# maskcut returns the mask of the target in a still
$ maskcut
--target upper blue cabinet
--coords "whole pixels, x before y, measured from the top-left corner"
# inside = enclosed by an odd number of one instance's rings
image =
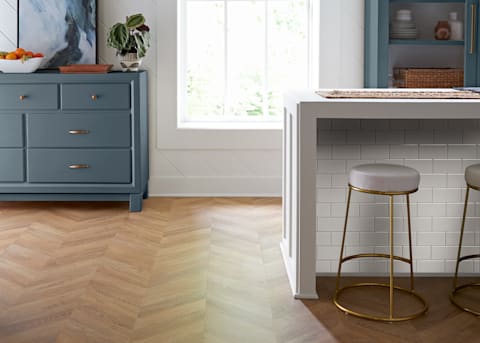
[[[365,88],[383,88],[395,86],[394,77],[394,69],[399,68],[447,68],[464,69],[464,86],[480,86],[479,49],[479,0],[365,0]],[[441,26],[437,26],[439,21],[450,21],[451,27],[451,34],[456,33],[447,39],[436,39],[436,27],[441,38],[442,31]]]

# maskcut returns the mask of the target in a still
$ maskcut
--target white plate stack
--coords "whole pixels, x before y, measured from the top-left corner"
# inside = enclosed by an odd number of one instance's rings
[[[390,39],[417,39],[417,29],[412,16],[412,11],[407,9],[401,9],[396,12],[395,20],[391,22],[390,27]]]

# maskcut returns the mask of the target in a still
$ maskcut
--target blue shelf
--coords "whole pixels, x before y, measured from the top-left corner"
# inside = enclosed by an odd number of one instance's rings
[[[445,40],[431,40],[411,39],[391,39],[389,42],[390,45],[426,45],[447,46],[462,46],[464,45],[464,41]]]

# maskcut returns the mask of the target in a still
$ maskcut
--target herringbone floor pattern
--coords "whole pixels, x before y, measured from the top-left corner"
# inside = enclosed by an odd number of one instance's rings
[[[332,279],[319,279],[320,300],[304,302],[292,299],[279,250],[281,227],[281,203],[279,199],[227,198],[154,198],[146,201],[144,211],[140,213],[129,213],[126,204],[38,203],[0,203],[0,343],[36,342],[66,342],[237,343],[370,342],[480,342],[480,320],[453,307],[446,298],[451,280],[428,280],[418,287],[420,291],[432,290],[428,297],[433,309],[426,317],[405,324],[379,324],[346,316],[335,309],[331,302]]]

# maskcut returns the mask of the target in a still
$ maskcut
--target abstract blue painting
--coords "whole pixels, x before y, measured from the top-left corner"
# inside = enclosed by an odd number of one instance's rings
[[[31,51],[43,53],[45,57],[41,68],[55,68],[59,66],[74,64],[95,64],[97,59],[96,16],[96,0],[18,0],[18,46]]]

